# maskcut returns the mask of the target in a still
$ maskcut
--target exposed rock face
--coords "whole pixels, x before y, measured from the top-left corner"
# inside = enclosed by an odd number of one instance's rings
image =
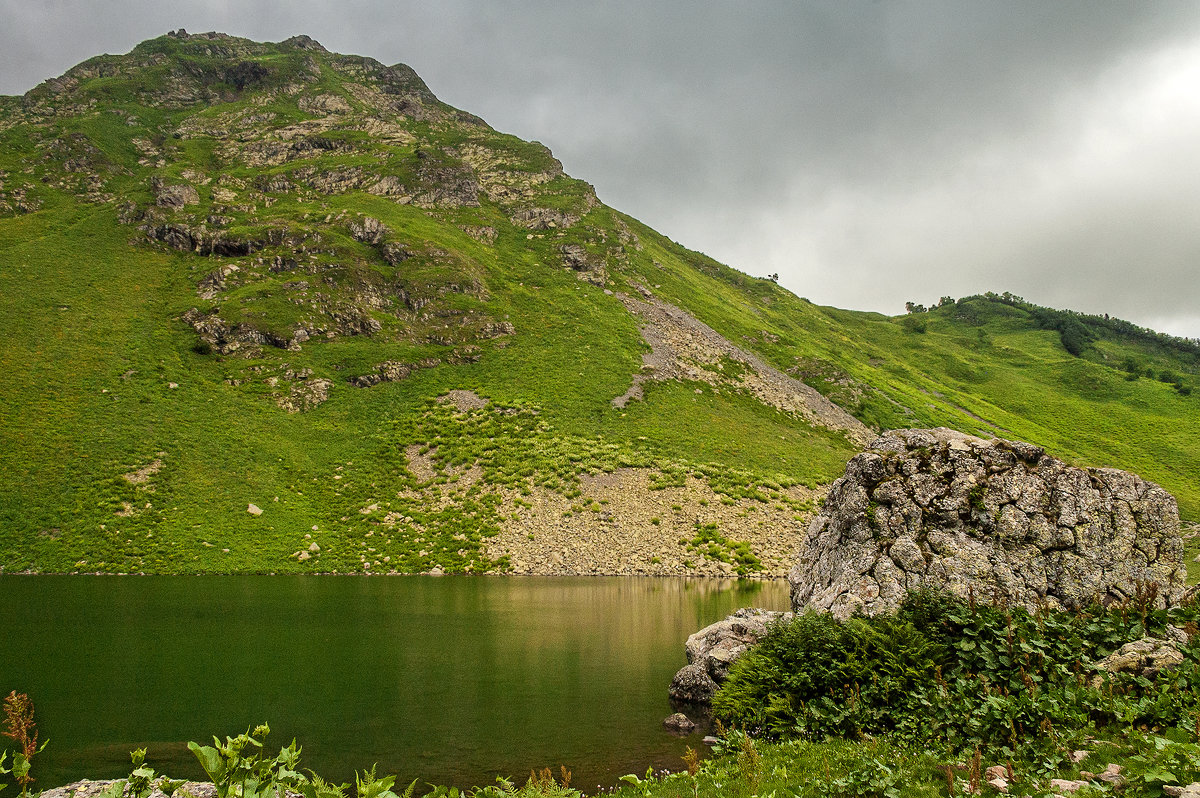
[[[765,634],[775,621],[791,619],[793,614],[752,608],[742,608],[718,623],[712,624],[689,636],[685,647],[689,664],[676,673],[669,690],[672,699],[694,703],[707,703],[720,685],[728,678],[730,666]]]
[[[971,591],[981,599],[999,598],[1031,608],[1038,606],[1076,608],[1094,601],[1122,600],[1135,594],[1140,583],[1158,584],[1158,604],[1175,602],[1183,593],[1183,547],[1175,498],[1158,486],[1119,469],[1077,469],[1045,454],[1041,448],[1025,443],[996,439],[987,441],[943,428],[887,432],[849,462],[845,475],[831,486],[823,512],[811,521],[799,561],[789,575],[793,608],[829,610],[843,618],[860,609],[871,614],[894,608],[908,590],[927,585],[945,587],[964,597]]]
[[[198,190],[190,185],[169,185],[156,180],[153,186],[156,204],[160,207],[179,209],[185,206],[198,204],[200,200]]]

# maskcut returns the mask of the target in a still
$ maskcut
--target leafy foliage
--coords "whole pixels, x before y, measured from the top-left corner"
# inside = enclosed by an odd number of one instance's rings
[[[819,739],[892,733],[905,740],[951,752],[980,749],[1000,756],[1029,756],[1093,728],[1124,727],[1167,728],[1190,722],[1199,707],[1200,668],[1194,643],[1185,647],[1185,665],[1153,678],[1097,672],[1093,664],[1129,640],[1165,635],[1166,625],[1195,623],[1196,609],[1153,610],[1150,592],[1108,610],[1098,606],[1076,613],[1048,610],[1032,615],[1023,609],[969,603],[944,592],[913,592],[895,613],[838,622],[825,614],[807,613],[774,627],[755,648],[733,666],[730,678],[713,700],[716,715],[774,736]]]

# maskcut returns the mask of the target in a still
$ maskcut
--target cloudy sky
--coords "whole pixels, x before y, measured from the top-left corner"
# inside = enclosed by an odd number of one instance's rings
[[[674,238],[752,275],[778,273],[784,286],[818,303],[900,314],[907,299],[923,303],[990,290],[1014,292],[1040,304],[1117,315],[1176,335],[1200,336],[1200,3],[1187,1],[974,2],[970,0],[777,2],[497,0],[426,2],[394,0],[0,0],[0,93],[18,94],[93,54],[126,52],[139,41],[181,26],[193,32],[214,29],[266,41],[306,32],[330,49],[412,65],[443,100],[481,116],[496,128],[548,144],[572,174],[594,184],[602,200]]]

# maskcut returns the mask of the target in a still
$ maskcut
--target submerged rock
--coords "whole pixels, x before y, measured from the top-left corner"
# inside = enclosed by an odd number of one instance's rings
[[[1096,600],[1107,603],[1141,595],[1161,606],[1176,602],[1184,592],[1183,545],[1175,499],[1159,486],[1122,470],[1074,468],[1027,443],[997,439],[985,440],[943,428],[889,431],[848,463],[845,475],[831,486],[823,511],[811,521],[798,562],[789,575],[793,608],[827,610],[844,619],[858,610],[873,614],[896,608],[907,591],[925,586],[944,587],[961,596],[1011,602],[1032,609],[1040,606],[1078,608]]]

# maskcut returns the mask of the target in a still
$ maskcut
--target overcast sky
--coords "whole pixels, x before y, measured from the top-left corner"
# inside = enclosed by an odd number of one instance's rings
[[[383,0],[0,0],[0,93],[18,94],[96,53],[125,53],[140,41],[179,27],[274,41],[305,32],[332,50],[412,65],[442,100],[483,117],[495,128],[548,144],[572,175],[592,182],[602,200],[679,241],[753,275],[779,274],[782,285],[818,303],[896,314],[908,299],[928,304],[942,295],[1011,291],[1039,304],[1111,314],[1178,335],[1200,335],[1200,2],[972,2],[968,0],[781,2],[482,0],[475,3]]]

